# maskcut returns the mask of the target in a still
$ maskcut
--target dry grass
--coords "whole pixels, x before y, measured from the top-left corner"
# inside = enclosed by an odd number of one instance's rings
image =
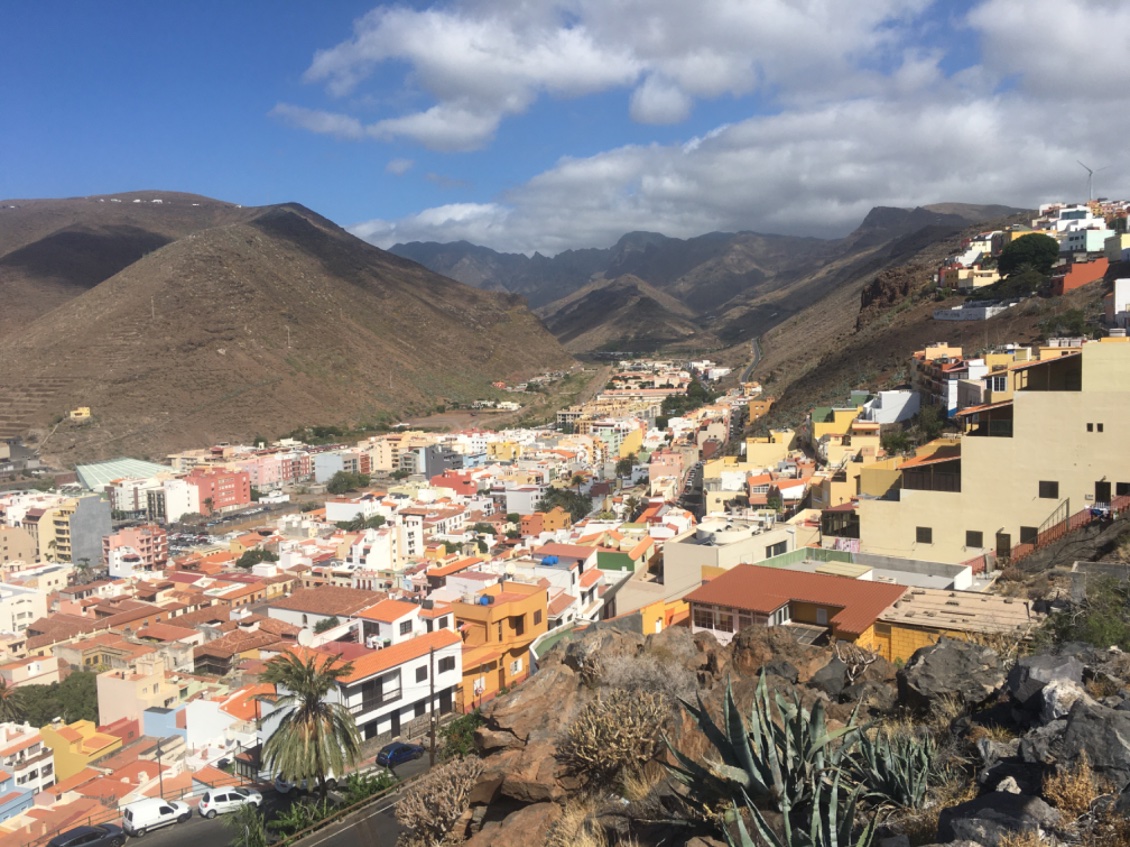
[[[939,785],[932,789],[929,805],[922,809],[904,811],[891,818],[889,823],[910,840],[912,846],[935,844],[940,814],[943,809],[971,800],[978,794],[976,784],[971,780],[960,777]]]
[[[597,815],[598,807],[595,799],[590,796],[583,795],[569,799],[563,810],[562,816],[551,826],[546,838],[546,847],[638,847],[638,843],[634,837],[618,837],[610,840],[604,827],[600,825]]]
[[[1008,727],[996,723],[992,724],[974,724],[966,734],[966,740],[973,745],[983,739],[989,739],[995,742],[1004,743],[1017,738],[1016,732]]]
[[[631,801],[640,801],[649,796],[653,791],[667,776],[667,770],[658,762],[652,761],[644,764],[643,768],[626,770],[620,777],[622,796]]]
[[[1022,833],[1014,832],[1010,832],[1003,835],[998,842],[998,847],[1039,847],[1046,843],[1037,832],[1028,832]]]
[[[1096,800],[1111,789],[1110,785],[1094,773],[1086,753],[1082,752],[1073,768],[1062,770],[1044,780],[1043,787],[1043,795],[1069,819],[1076,820],[1091,811]]]
[[[1117,681],[1106,675],[1101,675],[1089,680],[1084,684],[1084,688],[1087,694],[1093,698],[1098,699],[1119,694],[1121,687]]]
[[[962,716],[966,710],[959,698],[955,696],[943,696],[934,702],[925,722],[932,733],[936,736],[948,733],[953,721]]]

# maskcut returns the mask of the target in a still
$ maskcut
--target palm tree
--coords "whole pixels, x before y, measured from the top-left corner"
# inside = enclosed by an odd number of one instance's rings
[[[21,722],[26,716],[26,711],[23,702],[23,692],[8,683],[5,678],[0,677],[0,722]]]
[[[322,800],[326,799],[326,775],[331,772],[339,777],[343,776],[346,765],[355,763],[359,755],[361,740],[354,718],[346,706],[337,702],[327,702],[325,698],[340,678],[352,672],[352,662],[335,666],[335,657],[307,651],[305,658],[290,652],[280,654],[269,662],[261,678],[283,690],[275,705],[285,712],[278,726],[263,745],[263,757],[268,768],[292,781],[317,779]]]

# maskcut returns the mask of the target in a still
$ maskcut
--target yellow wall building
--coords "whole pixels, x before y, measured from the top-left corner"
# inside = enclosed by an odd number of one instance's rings
[[[1028,543],[1041,529],[1095,503],[1109,503],[1113,497],[1130,493],[1130,454],[1122,448],[1130,434],[1130,343],[1089,343],[1077,354],[1015,367],[1016,390],[1012,403],[968,417],[968,434],[960,441],[960,456],[943,469],[923,462],[904,464],[898,499],[862,499],[859,504],[862,550],[866,552],[957,563],[991,550],[1005,555],[1016,543]]]
[[[769,436],[747,438],[745,459],[747,463],[762,468],[774,466],[779,462],[785,460],[791,451],[796,449],[796,433],[790,429],[771,430]]]
[[[507,581],[484,588],[475,598],[490,597],[488,604],[459,601],[451,604],[457,625],[464,635],[463,672],[463,707],[491,699],[503,688],[510,687],[529,674],[529,650],[531,643],[548,629],[548,591],[539,585]]]
[[[61,782],[78,773],[93,762],[121,748],[123,743],[121,738],[98,731],[94,723],[88,720],[81,720],[68,724],[52,724],[41,728],[40,733],[45,745],[52,750],[57,781]]]

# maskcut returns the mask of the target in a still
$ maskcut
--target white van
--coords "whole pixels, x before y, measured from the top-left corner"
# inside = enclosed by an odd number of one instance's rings
[[[191,807],[182,802],[164,800],[160,798],[148,798],[126,805],[123,811],[123,828],[128,835],[141,838],[148,831],[188,820],[192,817]]]

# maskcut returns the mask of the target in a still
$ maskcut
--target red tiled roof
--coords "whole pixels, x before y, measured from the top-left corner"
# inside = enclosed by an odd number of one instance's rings
[[[720,575],[685,597],[692,604],[707,604],[739,609],[768,615],[790,602],[807,602],[841,609],[828,621],[843,633],[859,635],[869,628],[882,612],[903,595],[907,588],[901,586],[842,577],[741,564]]]
[[[580,587],[585,588],[590,587],[599,581],[602,575],[601,571],[595,568],[591,568],[583,573],[579,580]]]
[[[394,599],[386,599],[357,613],[357,617],[367,620],[390,623],[410,614],[419,609],[417,605],[412,603]]]
[[[392,646],[373,651],[352,660],[353,669],[348,675],[339,678],[344,684],[352,684],[426,654],[432,649],[441,649],[461,642],[460,636],[455,632],[445,629],[416,637]],[[333,643],[322,646],[318,652],[332,654]]]
[[[269,607],[316,614],[349,616],[384,599],[387,595],[379,592],[329,585],[325,585],[296,591],[290,597],[270,601]]]
[[[576,602],[576,598],[566,593],[561,593],[551,601],[548,607],[548,616],[555,617],[561,614]]]

